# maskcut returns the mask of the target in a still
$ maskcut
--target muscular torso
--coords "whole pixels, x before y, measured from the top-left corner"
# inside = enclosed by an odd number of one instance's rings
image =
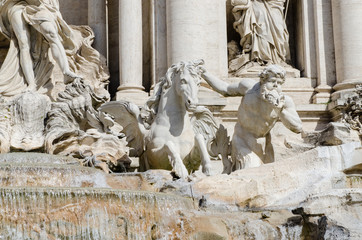
[[[275,110],[272,105],[261,98],[260,94],[256,90],[252,89],[244,96],[239,107],[238,112],[238,120],[237,124],[243,129],[241,130],[247,131],[257,138],[264,137],[272,128],[275,124],[279,117],[280,110]]]

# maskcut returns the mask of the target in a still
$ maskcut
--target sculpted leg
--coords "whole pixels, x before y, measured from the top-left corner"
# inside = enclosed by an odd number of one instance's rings
[[[200,151],[202,168],[202,172],[209,176],[210,174],[211,163],[209,154],[207,150],[206,144],[204,138],[201,134],[197,134],[195,137],[195,141],[196,145]]]
[[[42,22],[40,25],[39,30],[40,30],[42,34],[48,42],[54,58],[59,65],[61,69],[63,72],[63,74],[71,78],[71,80],[68,80],[66,83],[72,82],[75,78],[81,78],[81,77],[77,75],[72,71],[70,69],[66,54],[64,47],[61,42],[58,34],[54,26],[51,22]]]
[[[25,79],[29,86],[29,90],[34,91],[36,90],[35,77],[34,78],[33,63],[32,58],[30,52],[30,37],[28,26],[25,22],[22,16],[22,11],[17,11],[10,15],[10,23],[17,40],[19,46],[20,56],[20,65]]]
[[[265,150],[264,163],[271,163],[275,161],[274,157],[275,158],[273,146],[271,142],[271,137],[270,133],[268,133],[265,138]]]
[[[164,145],[164,148],[168,154],[170,162],[171,165],[173,170],[176,174],[178,176],[185,179],[188,175],[188,172],[184,164],[183,163],[179,153],[177,151],[175,146],[173,142],[169,141]]]
[[[263,157],[262,150],[261,146],[257,143],[255,138],[244,138],[240,137],[235,134],[234,134],[232,142],[232,151],[231,155],[233,162],[233,170],[237,170],[247,168],[257,167],[263,164],[261,157]],[[260,153],[262,154],[260,157]]]

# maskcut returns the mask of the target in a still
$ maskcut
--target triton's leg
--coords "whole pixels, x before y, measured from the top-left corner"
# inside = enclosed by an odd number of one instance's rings
[[[30,90],[35,92],[36,88],[35,79],[34,75],[32,58],[30,52],[30,41],[29,26],[25,22],[22,16],[22,11],[20,10],[9,15],[10,23],[17,40],[19,46],[20,56],[20,65],[25,79],[28,84]]]
[[[264,156],[263,153],[262,146],[258,143],[256,138],[251,134],[239,128],[238,130],[236,127],[232,141],[232,159],[234,164],[233,169],[236,170],[246,168],[257,167],[263,164],[262,160]]]
[[[64,75],[72,79],[68,81],[65,83],[71,82],[75,79],[78,78],[82,78],[76,74],[72,71],[70,69],[66,54],[64,47],[61,42],[57,31],[56,30],[55,26],[50,22],[45,21],[40,24],[40,30],[42,34],[48,42],[54,58],[59,65]]]
[[[271,142],[271,135],[272,134],[268,133],[265,138],[265,150],[264,163],[271,163],[275,161],[275,157],[274,150],[273,146]]]

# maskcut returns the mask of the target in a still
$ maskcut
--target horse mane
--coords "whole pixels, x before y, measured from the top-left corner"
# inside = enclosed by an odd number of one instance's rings
[[[153,95],[148,99],[144,107],[145,112],[143,118],[146,123],[150,125],[152,124],[153,120],[156,115],[158,111],[159,102],[164,91],[171,87],[175,74],[182,73],[186,68],[190,73],[191,75],[195,77],[195,79],[199,79],[201,74],[201,69],[197,66],[205,64],[203,63],[205,62],[201,59],[194,61],[186,61],[188,62],[181,61],[176,64],[173,64],[167,71],[164,77],[161,77],[159,81],[155,84],[154,91]]]

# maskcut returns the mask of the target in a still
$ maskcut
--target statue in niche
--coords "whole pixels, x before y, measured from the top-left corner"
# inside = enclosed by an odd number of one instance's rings
[[[186,178],[188,174],[196,170],[202,165],[202,170],[206,175],[210,175],[210,155],[215,157],[219,154],[225,157],[225,146],[222,142],[227,144],[228,140],[223,141],[215,138],[218,136],[227,138],[227,134],[224,134],[225,128],[218,131],[216,123],[211,112],[206,108],[198,105],[198,98],[197,94],[200,82],[200,76],[199,66],[203,65],[203,60],[194,62],[180,62],[170,67],[167,72],[164,78],[155,85],[154,94],[147,102],[144,108],[140,108],[131,102],[121,101],[114,101],[104,104],[100,107],[100,111],[110,114],[123,128],[122,132],[126,135],[128,144],[131,148],[130,155],[136,157],[140,157],[140,166],[141,170],[156,169],[161,169],[172,170],[179,178]],[[188,113],[192,112],[192,118]]]
[[[76,73],[91,67],[86,74],[99,72],[98,67],[92,65],[94,61],[91,56],[99,53],[92,53],[90,43],[90,39],[93,35],[89,29],[80,27],[71,27],[64,21],[59,11],[59,4],[58,0],[2,0],[0,3],[0,25],[1,33],[5,35],[10,41],[10,45],[8,53],[0,70],[0,93],[4,96],[13,96],[26,90],[34,91],[39,90],[44,87],[48,90],[52,90],[52,85],[51,80],[56,78],[56,80],[62,79],[65,84],[70,82],[77,78],[88,77]],[[80,50],[86,50],[85,47],[89,50],[82,54]],[[56,61],[57,66],[53,65]],[[55,99],[56,94],[52,95]],[[81,63],[86,66],[80,66]]]
[[[232,0],[231,2],[234,7],[232,11],[235,18],[234,29],[239,33],[241,38],[240,43],[242,50],[242,52],[229,61],[229,70],[237,76],[242,76],[243,73],[254,66],[264,66],[270,64],[278,64],[286,66],[290,59],[289,46],[289,35],[285,21],[284,7],[286,0]]]
[[[287,128],[296,133],[302,133],[302,123],[296,111],[295,106],[291,98],[282,93],[281,85],[284,83],[286,72],[280,65],[268,65],[260,74],[260,82],[256,82],[252,79],[244,79],[238,83],[229,84],[219,79],[204,69],[202,77],[207,81],[214,90],[225,96],[243,96],[238,111],[238,117],[232,140],[231,151],[232,163],[229,164],[229,171],[246,168],[257,167],[265,163],[274,162],[274,152],[272,144],[270,131],[279,119]],[[263,137],[265,141],[264,147],[261,141]]]

